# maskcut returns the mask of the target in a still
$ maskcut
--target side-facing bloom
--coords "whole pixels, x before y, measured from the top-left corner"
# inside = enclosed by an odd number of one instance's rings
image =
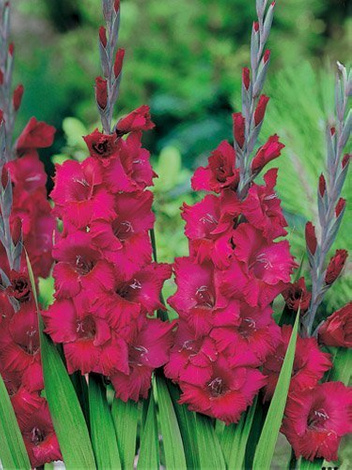
[[[216,150],[214,150],[208,160],[208,165],[205,167],[200,167],[196,170],[192,179],[192,186],[194,190],[201,190],[212,191],[219,193],[222,189],[227,188],[236,189],[239,181],[239,170],[235,168],[236,156],[235,151],[228,141],[222,141],[219,145]]]
[[[352,346],[352,302],[349,303],[329,316],[319,329],[319,341],[328,346],[351,348]]]
[[[347,387],[341,382],[326,382],[312,388],[290,394],[288,400],[285,411],[285,418],[281,429],[287,438],[294,450],[297,459],[302,456],[306,459],[312,461],[316,458],[323,458],[330,462],[338,459],[338,449],[342,436],[352,432],[352,387]]]
[[[279,142],[279,138],[276,134],[268,138],[268,140],[263,146],[259,148],[256,154],[251,163],[251,168],[253,173],[258,173],[271,161],[280,156],[281,152],[285,145]]]
[[[341,272],[346,262],[348,255],[347,250],[341,249],[336,251],[335,255],[331,258],[326,271],[325,278],[325,284],[330,285],[337,279]]]

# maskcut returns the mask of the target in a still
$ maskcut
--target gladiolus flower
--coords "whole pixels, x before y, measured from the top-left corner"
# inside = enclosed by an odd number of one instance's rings
[[[337,279],[341,272],[346,262],[348,255],[347,250],[340,249],[336,251],[335,255],[331,258],[326,271],[325,278],[325,284],[330,285]]]
[[[326,320],[319,329],[319,341],[328,346],[351,348],[352,346],[352,302],[350,302],[327,318]]]
[[[316,458],[323,458],[330,462],[338,459],[337,452],[342,436],[352,432],[352,388],[344,386],[342,382],[327,382],[316,386],[312,389],[308,389],[289,395],[282,427],[282,431],[295,451],[296,458],[302,456],[306,459],[312,461]]]
[[[302,277],[297,281],[296,281],[289,286],[282,294],[285,300],[287,307],[291,310],[297,312],[299,309],[302,313],[307,310],[310,304],[311,298],[311,293],[307,290],[304,277]]]
[[[192,179],[192,186],[194,190],[202,190],[213,191],[217,193],[226,188],[236,189],[239,181],[239,170],[235,168],[236,156],[235,151],[231,145],[227,141],[223,141],[211,155],[208,160],[208,165],[205,167],[199,167],[195,172]]]
[[[132,112],[118,122],[116,126],[116,131],[118,135],[123,134],[130,133],[128,132],[144,131],[152,129],[154,125],[151,120],[149,109],[149,106],[143,105]],[[121,52],[121,62],[123,58],[123,54]]]
[[[17,152],[23,152],[24,150],[42,148],[48,147],[52,145],[54,137],[55,131],[56,131],[54,127],[49,125],[44,122],[39,122],[35,117],[31,118],[18,139],[16,145]]]
[[[275,158],[279,157],[284,146],[280,141],[279,143],[279,138],[276,134],[268,138],[267,142],[263,146],[259,148],[256,154],[251,163],[251,168],[253,173],[257,173],[261,171],[264,167],[266,165]]]
[[[331,368],[332,364],[330,360],[330,355],[321,351],[318,346],[316,339],[312,337],[308,338],[303,338],[298,336],[291,380],[289,392],[301,391],[307,388],[314,387],[323,376],[325,372]],[[264,400],[270,399],[274,392],[292,332],[292,327],[288,325],[284,325],[281,330],[282,338],[274,354],[270,355],[266,360],[264,365],[263,372],[268,378],[268,383],[266,387]]]
[[[204,380],[200,385],[195,385],[188,383],[180,383],[182,394],[180,400],[181,404],[188,404],[190,411],[196,411],[222,420],[227,424],[238,422],[242,413],[252,402],[254,397],[262,386],[265,384],[265,378],[257,369],[241,367],[231,369],[227,360],[223,357],[219,357],[215,362],[211,363],[211,374],[209,380]]]

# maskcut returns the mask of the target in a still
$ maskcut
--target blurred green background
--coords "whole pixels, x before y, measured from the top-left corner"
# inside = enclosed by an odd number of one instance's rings
[[[156,232],[160,260],[172,262],[173,258],[187,253],[187,243],[183,233],[179,209],[183,201],[192,202],[199,196],[191,193],[189,181],[193,169],[204,161],[223,138],[231,139],[231,112],[239,109],[241,68],[248,63],[251,25],[255,17],[255,0],[122,0],[120,46],[127,48],[116,118],[142,104],[150,104],[156,129],[146,135],[145,144],[152,153],[155,169],[161,175],[155,186],[157,219]],[[278,0],[274,23],[268,46],[273,52],[265,91],[271,98],[261,139],[277,132],[286,145],[283,155],[275,164],[280,167],[278,192],[290,224],[289,237],[294,254],[300,259],[304,250],[304,224],[308,218],[316,220],[316,191],[318,176],[323,169],[325,156],[324,129],[326,117],[332,118],[334,87],[334,65],[337,60],[348,64],[352,47],[352,4],[345,0]],[[13,38],[17,47],[15,79],[25,85],[24,101],[18,119],[19,129],[31,115],[57,126],[58,132],[54,147],[42,155],[49,174],[53,173],[53,161],[61,161],[69,156],[80,159],[85,157],[85,147],[80,137],[98,125],[94,99],[94,77],[100,74],[97,31],[102,19],[100,0],[15,0],[13,16]],[[329,313],[351,298],[352,285],[349,265],[344,280],[339,280],[329,294],[323,308]],[[336,246],[351,249],[351,212],[348,208]],[[351,200],[351,180],[346,184],[344,195]]]

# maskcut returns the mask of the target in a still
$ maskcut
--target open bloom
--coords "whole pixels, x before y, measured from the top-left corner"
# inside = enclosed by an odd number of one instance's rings
[[[312,337],[308,338],[303,338],[298,336],[291,380],[290,385],[290,393],[308,388],[314,387],[323,376],[325,372],[331,368],[332,364],[330,360],[330,355],[321,351],[318,346],[316,339]],[[292,326],[284,325],[281,330],[281,341],[273,354],[269,355],[264,364],[263,372],[268,378],[268,382],[265,391],[265,400],[270,399],[274,392],[292,332]]]
[[[252,402],[254,397],[262,386],[265,384],[265,378],[257,369],[241,367],[231,369],[225,357],[221,356],[211,364],[211,374],[210,379],[206,379],[198,385],[194,385],[189,383],[180,383],[182,394],[180,400],[181,405],[186,403],[191,411],[196,411],[222,420],[227,424],[238,422],[242,413]]]
[[[289,286],[282,294],[286,302],[286,304],[289,309],[297,312],[299,309],[302,313],[307,310],[310,304],[311,298],[311,293],[307,290],[304,277],[301,277],[299,280],[292,283]]]
[[[245,297],[247,303],[252,306],[266,306],[279,294],[283,291],[290,280],[290,276],[293,270],[296,265],[293,258],[290,253],[288,240],[286,240],[274,243],[267,240],[259,230],[247,223],[242,223],[235,231],[232,238],[235,245],[234,256],[228,269],[221,274],[221,290],[224,295],[232,295],[238,298]]]
[[[352,432],[352,387],[347,387],[340,382],[327,382],[303,391],[298,391],[289,395],[285,411],[285,418],[281,429],[295,451],[296,458],[302,456],[312,462],[315,458],[322,458],[328,461],[334,461],[338,459],[337,451],[342,436]]]

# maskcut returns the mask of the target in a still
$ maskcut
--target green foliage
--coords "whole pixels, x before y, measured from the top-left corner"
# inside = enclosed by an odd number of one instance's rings
[[[2,465],[4,470],[18,469],[23,470],[29,470],[31,466],[28,457],[26,450],[13,408],[3,380],[0,374],[0,462]]]

